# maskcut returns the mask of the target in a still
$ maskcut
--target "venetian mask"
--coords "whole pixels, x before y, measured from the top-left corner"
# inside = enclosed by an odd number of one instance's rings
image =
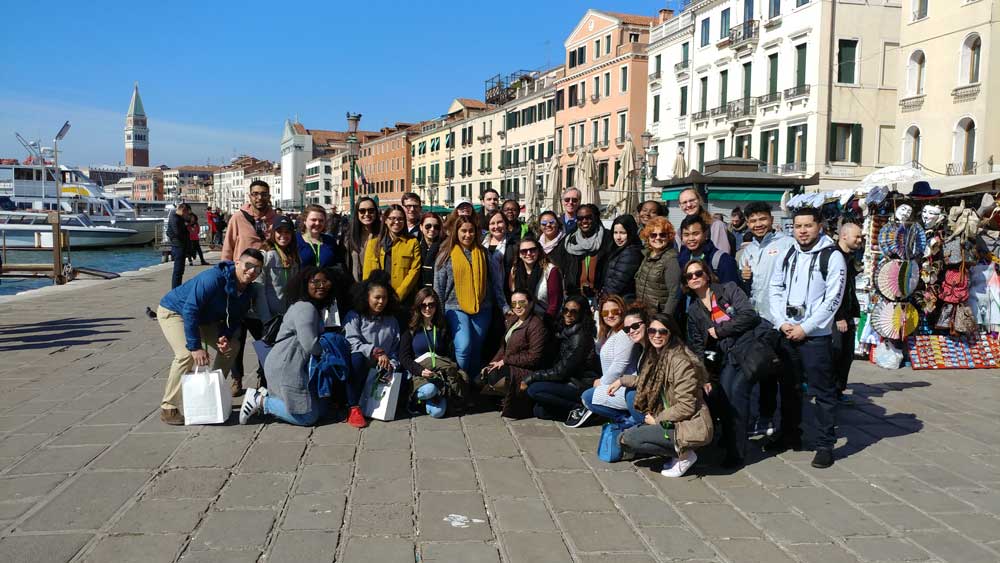
[[[909,222],[911,218],[913,213],[913,209],[910,205],[906,204],[902,204],[896,209],[895,214],[896,219],[901,223],[905,223]]]
[[[921,217],[923,224],[926,229],[936,228],[943,221],[943,211],[941,207],[936,205],[925,205],[921,212]]]

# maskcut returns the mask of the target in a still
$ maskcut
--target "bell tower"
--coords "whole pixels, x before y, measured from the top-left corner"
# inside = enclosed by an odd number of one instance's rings
[[[125,163],[129,166],[149,166],[149,153],[147,119],[138,89],[138,84],[136,81],[126,119],[125,136]]]

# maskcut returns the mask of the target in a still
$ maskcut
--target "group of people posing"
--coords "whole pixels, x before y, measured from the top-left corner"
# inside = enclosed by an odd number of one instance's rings
[[[182,424],[181,376],[209,363],[231,375],[233,396],[244,394],[240,423],[265,414],[292,424],[311,425],[330,417],[363,428],[363,389],[371,374],[401,374],[408,383],[399,409],[440,418],[496,401],[504,417],[557,419],[578,427],[594,416],[625,426],[620,440],[625,452],[668,458],[662,473],[673,478],[686,473],[719,428],[726,467],[741,467],[753,432],[767,434],[766,449],[803,448],[800,426],[805,395],[816,397],[815,467],[833,464],[835,409],[843,385],[833,376],[832,333],[847,334],[856,312],[842,308],[849,274],[845,254],[861,246],[860,236],[845,225],[840,246],[823,233],[819,211],[809,208],[794,212],[794,239],[774,229],[770,206],[756,201],[745,208],[747,234],[735,238],[709,214],[697,190],[685,190],[678,198],[685,217],[676,230],[658,201],[645,201],[634,215],[619,216],[606,228],[595,205],[581,203],[578,189],[565,191],[562,211],[544,211],[528,224],[520,218],[521,205],[487,189],[480,212],[463,199],[447,217],[423,211],[419,196],[411,193],[381,210],[372,198],[359,197],[344,230],[330,233],[328,212],[320,206],[306,206],[296,223],[271,209],[269,187],[259,180],[250,186],[250,202],[230,218],[220,263],[170,291],[161,301],[156,316],[174,353],[160,415],[167,424]],[[783,368],[744,374],[753,341],[770,340]],[[258,386],[244,389],[243,350],[249,333],[256,342]],[[759,417],[751,421],[751,392],[759,385]],[[780,399],[780,425],[772,422]]]

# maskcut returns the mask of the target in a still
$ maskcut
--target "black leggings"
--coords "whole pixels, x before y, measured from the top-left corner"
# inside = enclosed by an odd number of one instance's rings
[[[235,357],[231,372],[234,379],[241,381],[244,375],[243,357],[248,333],[253,336],[255,340],[260,340],[263,335],[263,323],[258,319],[248,318],[244,318],[242,322],[239,338],[240,345]],[[265,386],[265,378],[262,364],[258,361],[257,375],[261,386]]]

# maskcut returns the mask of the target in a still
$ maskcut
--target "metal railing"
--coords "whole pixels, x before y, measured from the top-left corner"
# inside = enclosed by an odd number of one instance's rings
[[[756,111],[756,99],[748,97],[730,102],[727,107],[727,120],[736,120],[754,115]]]
[[[698,121],[707,120],[710,115],[710,111],[706,110],[702,110],[704,111],[699,111],[692,114],[692,121]]]
[[[781,165],[781,173],[802,173],[806,172],[806,162],[794,162]]]
[[[809,95],[810,91],[810,84],[803,84],[795,87],[784,90],[784,96],[786,100],[794,98],[804,97]]]
[[[726,115],[727,109],[728,104],[724,105],[721,105],[710,110],[710,115],[713,117],[718,117]]]
[[[674,67],[675,72],[678,73],[688,70],[690,65],[690,60],[683,60],[675,64]]]
[[[961,162],[949,163],[947,164],[946,173],[949,176],[970,175],[975,173],[977,166],[977,161],[971,161],[969,162]]]
[[[749,20],[731,28],[729,35],[730,47],[736,47],[751,41],[756,40],[759,36],[759,24],[758,20]]]
[[[781,101],[781,92],[776,91],[776,92],[769,93],[758,97],[757,102],[758,106],[777,103]]]
[[[648,80],[651,82],[653,81],[660,80],[661,78],[661,71],[657,70],[649,74]]]
[[[615,139],[616,145],[624,145],[626,139],[624,138],[626,137],[618,137]]]
[[[779,174],[781,171],[781,165],[775,164],[764,164],[759,166],[759,172],[763,173],[772,174]]]

